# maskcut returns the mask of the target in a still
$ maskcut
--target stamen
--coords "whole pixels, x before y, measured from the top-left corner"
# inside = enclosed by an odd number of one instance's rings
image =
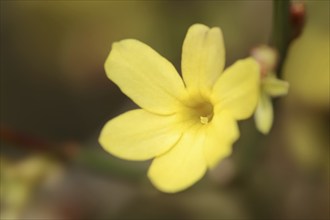
[[[201,124],[201,125],[205,125],[210,124],[213,118],[213,105],[208,99],[200,98],[202,97],[197,97],[195,101],[195,103],[191,103],[191,106],[186,113],[190,115],[192,120]]]
[[[200,122],[205,125],[206,124],[210,123],[213,117],[213,108],[212,104],[211,104],[208,102],[204,102],[200,107],[198,112],[199,114]]]
[[[208,124],[209,120],[210,119],[206,116],[207,117],[203,116],[200,116],[200,120],[202,124]]]

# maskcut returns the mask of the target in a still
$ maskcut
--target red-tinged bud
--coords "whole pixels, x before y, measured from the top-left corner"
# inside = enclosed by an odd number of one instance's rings
[[[290,17],[293,31],[292,38],[293,39],[297,38],[301,33],[303,29],[304,23],[305,25],[306,11],[306,7],[304,2],[300,2],[292,2],[290,6]]]
[[[276,49],[266,45],[261,45],[252,49],[250,55],[259,63],[260,67],[261,74],[261,78],[265,77],[269,73],[274,71],[278,63],[278,53]]]

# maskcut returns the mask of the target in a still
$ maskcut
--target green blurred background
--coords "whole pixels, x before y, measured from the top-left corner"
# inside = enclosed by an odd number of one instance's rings
[[[97,141],[100,130],[106,121],[123,112],[137,107],[105,76],[103,65],[113,42],[127,38],[134,38],[146,43],[172,62],[180,70],[181,46],[188,27],[195,23],[222,27],[225,39],[227,66],[236,60],[248,56],[253,47],[270,42],[272,26],[272,1],[266,1],[29,1],[1,1],[1,76],[0,80],[1,146],[1,219],[25,218],[62,219],[236,219],[329,219],[329,1],[306,1],[306,23],[302,35],[290,44],[289,52],[284,64],[283,76],[290,84],[289,95],[275,102],[276,111],[274,127],[268,136],[263,136],[256,131],[253,120],[240,121],[241,138],[234,146],[234,154],[222,162],[201,181],[184,192],[172,195],[163,194],[156,190],[147,179],[146,174],[149,162],[133,162],[120,160],[103,151]]]

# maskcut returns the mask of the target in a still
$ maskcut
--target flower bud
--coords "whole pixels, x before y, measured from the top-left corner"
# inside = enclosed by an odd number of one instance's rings
[[[292,2],[290,6],[290,18],[292,25],[293,30],[292,39],[294,39],[298,37],[301,33],[302,32],[305,21],[306,13],[306,8],[304,3],[302,2]]]
[[[278,61],[278,53],[276,49],[266,45],[261,45],[256,47],[251,50],[251,56],[258,62],[260,66],[261,76],[262,78],[266,76],[269,72],[274,72],[272,71],[276,68]]]

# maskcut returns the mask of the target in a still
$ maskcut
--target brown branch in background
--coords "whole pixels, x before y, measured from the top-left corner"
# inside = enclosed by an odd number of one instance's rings
[[[143,173],[141,169],[136,169],[135,166],[129,167],[122,167],[122,165],[114,160],[104,159],[103,152],[98,152],[89,148],[83,148],[82,145],[77,142],[71,141],[67,141],[63,143],[57,143],[51,142],[39,137],[34,136],[11,129],[5,126],[0,126],[0,144],[4,143],[8,145],[8,147],[12,147],[21,151],[33,154],[34,153],[41,153],[51,157],[65,163],[69,163],[72,162],[78,164],[83,167],[98,172],[100,172],[117,176],[124,178],[134,179],[135,180],[143,177]],[[2,148],[0,152],[4,153]]]
[[[73,157],[78,153],[80,147],[76,143],[72,142],[58,143],[51,142],[41,138],[17,131],[6,126],[0,125],[0,142],[5,143],[16,148],[24,150],[30,152],[34,152],[50,154],[61,159],[68,160]]]

